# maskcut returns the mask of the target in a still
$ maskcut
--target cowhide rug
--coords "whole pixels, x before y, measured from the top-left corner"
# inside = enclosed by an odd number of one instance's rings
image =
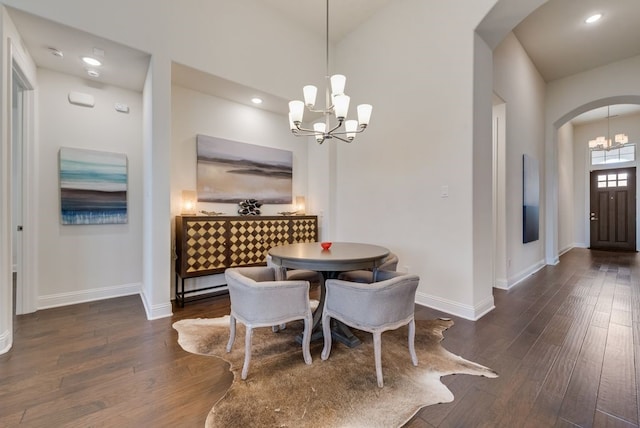
[[[498,375],[492,370],[452,354],[442,347],[443,332],[453,325],[453,321],[440,319],[416,322],[415,347],[419,362],[417,367],[412,365],[407,345],[408,326],[382,334],[382,365],[385,388],[378,388],[376,381],[372,334],[358,331],[353,332],[364,342],[356,348],[349,348],[334,341],[329,359],[322,362],[320,355],[323,344],[321,340],[311,343],[312,365],[304,364],[301,348],[293,339],[302,329],[302,323],[290,323],[285,330],[275,333],[269,328],[254,329],[251,363],[247,379],[243,382],[240,378],[244,356],[244,326],[238,322],[236,341],[231,352],[227,354],[225,348],[229,335],[229,316],[213,319],[188,319],[175,322],[173,326],[178,332],[178,342],[186,351],[202,355],[219,357],[229,362],[235,378],[226,395],[215,404],[206,420],[206,427],[393,427],[402,426],[423,406],[453,401],[453,395],[439,379],[443,376],[453,374],[473,374],[492,378]]]

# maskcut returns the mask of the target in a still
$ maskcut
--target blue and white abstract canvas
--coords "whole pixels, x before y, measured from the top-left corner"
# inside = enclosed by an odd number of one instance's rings
[[[59,171],[61,206],[61,222],[65,225],[96,224],[120,224],[127,223],[127,156],[122,154],[62,147],[59,152]]]

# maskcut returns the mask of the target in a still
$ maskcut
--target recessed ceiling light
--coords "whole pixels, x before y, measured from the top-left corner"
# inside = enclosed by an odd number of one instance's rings
[[[87,65],[94,66],[100,66],[103,64],[98,60],[96,59],[91,57],[85,56],[86,57],[82,57],[83,63],[84,61]]]
[[[250,100],[255,104],[260,104],[264,101],[262,99],[258,97],[255,97]]]
[[[89,69],[88,71],[87,69],[87,74],[91,77],[92,77],[96,78],[100,76],[100,74],[99,72],[95,70]]]
[[[590,23],[594,23],[601,19],[603,15],[600,12],[589,17],[585,20],[585,23],[592,24]]]

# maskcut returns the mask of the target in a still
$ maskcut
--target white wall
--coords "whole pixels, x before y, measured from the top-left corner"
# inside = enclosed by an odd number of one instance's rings
[[[374,105],[370,127],[351,144],[331,143],[337,145],[336,239],[369,242],[386,246],[399,255],[399,268],[421,275],[418,302],[469,318],[475,319],[492,306],[491,283],[475,273],[474,258],[486,256],[486,251],[479,255],[474,247],[474,154],[473,115],[474,28],[495,2],[489,1],[467,2],[461,14],[460,5],[449,2],[426,2],[418,0],[394,1],[342,41],[337,48],[336,62],[347,77],[347,90],[353,105],[365,102]],[[489,97],[488,108],[487,140],[490,147],[490,124],[491,102]],[[448,188],[448,197],[440,197],[444,186]],[[486,231],[491,229],[490,216]],[[490,164],[483,170],[491,172]]]
[[[557,207],[559,199],[567,195],[559,195],[558,188],[558,153],[557,134],[558,128],[579,114],[592,109],[612,104],[625,103],[633,103],[640,104],[640,87],[637,82],[640,74],[640,56],[636,56],[548,83],[546,93],[545,122],[545,159],[547,166],[545,171],[546,215],[549,219],[549,226],[546,230],[546,247],[545,252],[548,263],[557,263],[559,250],[557,223],[558,219]],[[583,161],[576,157],[574,165],[584,165]],[[579,242],[583,239],[578,232],[574,238]],[[576,181],[575,193],[579,193],[578,182]],[[576,203],[576,210],[580,209]]]
[[[494,90],[506,103],[506,151],[505,155],[506,171],[505,199],[506,203],[506,242],[507,288],[523,279],[543,266],[544,262],[544,230],[545,230],[543,173],[546,168],[544,158],[544,109],[545,83],[516,37],[511,32],[494,51]],[[523,244],[523,215],[522,211],[523,191],[523,153],[538,160],[540,168],[540,240]]]
[[[559,169],[558,182],[559,194],[564,196],[558,200],[558,243],[561,254],[576,246],[582,246],[577,243],[575,239],[575,209],[580,206],[576,204],[576,198],[570,196],[575,195],[574,186],[574,172],[577,168],[574,165],[573,135],[574,129],[570,122],[559,128],[558,135],[558,171]]]
[[[255,85],[256,89],[269,93],[290,91],[286,98],[297,96],[303,83],[324,74],[324,57],[315,51],[324,52],[324,38],[282,18],[260,2],[253,0],[204,2],[194,1],[173,2],[166,0],[141,0],[134,3],[123,0],[115,0],[108,3],[96,1],[60,0],[54,5],[48,1],[34,0],[27,4],[20,0],[4,0],[3,3],[126,45],[151,54],[151,65],[144,92],[143,141],[143,199],[142,299],[149,319],[170,315],[171,251],[170,179],[169,175],[171,150],[171,60],[175,58],[184,64],[195,66],[203,71],[229,78],[239,83]],[[295,69],[290,67],[291,51],[298,55]]]
[[[39,308],[55,306],[139,292],[142,278],[142,110],[141,93],[110,86],[101,86],[85,80],[44,69],[38,69],[40,132],[38,166],[40,173],[39,249],[38,260]],[[128,184],[127,189],[128,223],[121,225],[61,225],[58,174],[58,152],[61,146],[126,154],[128,162]],[[85,93],[95,97],[95,107],[91,108],[69,104],[68,95],[72,91]],[[127,104],[131,110],[127,115],[114,110],[115,103]]]
[[[619,133],[624,133],[629,136],[629,141],[634,142],[640,146],[640,114],[612,117],[608,126],[606,119],[573,126],[572,155],[575,160],[572,180],[574,189],[572,193],[559,193],[568,197],[559,198],[562,200],[571,199],[575,209],[572,218],[575,246],[586,247],[590,246],[589,215],[589,193],[590,189],[589,174],[592,169],[589,164],[588,141],[600,136],[606,136],[610,129],[610,136]],[[560,132],[564,129],[566,125],[560,128]],[[608,165],[614,168],[615,165]]]
[[[348,90],[354,103],[368,101],[374,104],[373,123],[359,144],[315,147],[309,151],[314,170],[326,175],[313,174],[308,186],[315,191],[309,198],[328,217],[321,222],[332,238],[372,241],[387,245],[399,253],[402,265],[423,277],[419,294],[422,302],[471,318],[478,318],[487,308],[487,298],[491,293],[491,284],[486,282],[486,266],[479,270],[487,256],[482,242],[473,242],[486,233],[488,215],[484,212],[475,214],[474,196],[474,178],[489,166],[483,156],[475,156],[474,144],[480,144],[480,152],[489,139],[484,126],[476,136],[474,120],[486,114],[474,114],[474,86],[481,84],[485,71],[474,80],[474,55],[490,56],[490,49],[477,50],[474,29],[495,3],[508,6],[510,22],[517,22],[535,6],[521,6],[519,0],[480,0],[429,4],[419,0],[399,0],[391,3],[337,47],[336,61],[348,76]],[[145,91],[143,225],[143,299],[148,314],[168,303],[170,276],[170,184],[169,179],[171,144],[171,60],[286,98],[298,97],[302,85],[324,75],[324,38],[284,19],[257,0],[222,1],[114,0],[109,2],[78,0],[3,0],[3,3],[130,46],[152,54],[151,71]],[[442,186],[448,186],[448,198],[441,198]],[[384,201],[383,209],[375,209],[377,201]]]
[[[0,10],[0,31],[2,43],[0,47],[0,73],[2,77],[0,85],[0,354],[9,350],[12,345],[13,329],[12,323],[13,317],[12,241],[11,197],[12,151],[10,124],[12,71],[14,61],[30,85],[36,85],[36,68],[29,54],[23,47],[22,39],[3,6]],[[33,135],[25,135],[23,151],[24,165],[30,165],[34,160]],[[22,238],[24,251],[35,249],[37,228],[26,228]],[[32,91],[24,96],[28,111],[26,120],[36,120],[33,108],[35,93]],[[34,268],[21,268],[22,279],[18,279],[18,284],[29,283],[33,280]],[[35,196],[30,192],[23,192],[22,203],[27,209],[38,207],[34,202]],[[21,297],[35,295],[33,285],[26,289],[17,290]],[[21,313],[23,309],[21,299],[17,299],[17,312]],[[28,176],[24,180],[23,185],[32,184],[32,177]],[[28,211],[22,216],[30,218],[34,215]]]
[[[196,135],[201,134],[238,142],[270,147],[293,152],[293,175],[292,194],[307,196],[307,165],[309,141],[293,136],[289,130],[286,116],[251,107],[174,85],[172,89],[172,145],[171,168],[171,211],[172,219],[181,212],[181,190],[196,190]],[[185,284],[185,289],[225,283],[222,274],[188,279]],[[203,210],[223,212],[227,215],[237,215],[238,204],[198,203],[197,211]],[[279,212],[292,210],[292,205],[282,205],[266,204],[261,207],[262,215],[275,215]],[[317,214],[310,207],[308,214]]]

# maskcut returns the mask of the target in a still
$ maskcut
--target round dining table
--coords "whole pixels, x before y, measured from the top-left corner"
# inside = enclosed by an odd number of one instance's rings
[[[312,341],[322,337],[321,320],[325,297],[325,280],[337,278],[340,272],[365,269],[371,270],[375,282],[378,268],[382,263],[383,259],[391,253],[387,248],[373,244],[345,242],[333,242],[329,249],[323,249],[318,241],[311,243],[297,243],[270,248],[269,253],[274,264],[281,266],[279,276],[282,280],[285,276],[284,269],[303,269],[316,271],[322,274],[323,280],[320,285],[320,301],[313,315]],[[332,338],[350,347],[360,345],[359,339],[353,335],[347,326],[339,322],[335,322],[332,326]]]

